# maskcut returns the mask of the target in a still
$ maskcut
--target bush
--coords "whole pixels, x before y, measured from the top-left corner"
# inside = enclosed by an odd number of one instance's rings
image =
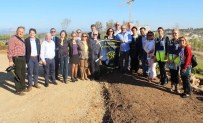
[[[202,68],[196,67],[198,68],[193,68],[192,71],[193,74],[198,74],[203,75],[203,68]]]

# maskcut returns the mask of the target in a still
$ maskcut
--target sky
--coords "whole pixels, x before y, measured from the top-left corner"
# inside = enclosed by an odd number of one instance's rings
[[[121,5],[119,4],[123,3],[128,0],[0,0],[1,5],[0,10],[0,30],[15,30],[19,26],[24,26],[28,31],[30,27],[31,28],[36,28],[40,32],[44,32],[49,31],[50,28],[55,27],[58,31],[62,29],[61,22],[66,18],[71,20],[70,26],[68,27],[68,31],[73,31],[79,28],[86,31],[90,31],[90,25],[97,21],[101,21],[105,27],[107,21],[112,20],[115,22],[117,21],[121,23],[129,20],[128,9],[128,4]],[[177,26],[177,25],[181,28],[203,28],[203,0],[135,0],[132,5],[132,20],[134,23],[137,22],[141,25],[149,25],[150,29],[154,30],[161,26],[165,28],[172,28]]]

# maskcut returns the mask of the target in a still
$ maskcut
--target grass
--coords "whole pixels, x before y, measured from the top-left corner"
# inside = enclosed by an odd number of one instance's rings
[[[196,55],[198,64],[195,68],[192,69],[199,70],[203,71],[203,53],[197,53],[199,54],[193,53]],[[203,74],[197,74],[196,72],[195,76],[199,78],[203,79]],[[203,73],[203,72],[202,71],[202,73]]]

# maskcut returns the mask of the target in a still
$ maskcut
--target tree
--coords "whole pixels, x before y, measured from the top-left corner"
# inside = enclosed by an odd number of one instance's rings
[[[106,22],[106,29],[111,28],[115,27],[114,26],[114,21],[112,20],[108,20],[110,21]]]
[[[103,28],[102,22],[98,21],[95,23],[95,24],[98,31],[99,32],[101,32]]]
[[[61,23],[62,29],[67,31],[67,29],[71,22],[71,20],[67,18],[65,18]]]

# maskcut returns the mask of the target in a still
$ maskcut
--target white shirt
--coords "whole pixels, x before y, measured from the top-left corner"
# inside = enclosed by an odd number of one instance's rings
[[[143,37],[142,35],[142,42],[143,50],[145,45],[147,38],[146,36]]]
[[[30,39],[31,47],[31,56],[37,56],[37,48],[35,39]]]
[[[122,31],[120,30],[115,30],[114,32],[114,36],[115,36]]]
[[[43,62],[45,62],[45,58],[53,59],[55,56],[55,45],[54,41],[51,40],[50,42],[46,41],[43,41],[41,45],[41,49],[40,58],[41,58]]]
[[[144,49],[146,53],[149,53],[150,51],[155,49],[155,41],[153,40],[149,40],[151,41],[147,40],[145,44]]]

